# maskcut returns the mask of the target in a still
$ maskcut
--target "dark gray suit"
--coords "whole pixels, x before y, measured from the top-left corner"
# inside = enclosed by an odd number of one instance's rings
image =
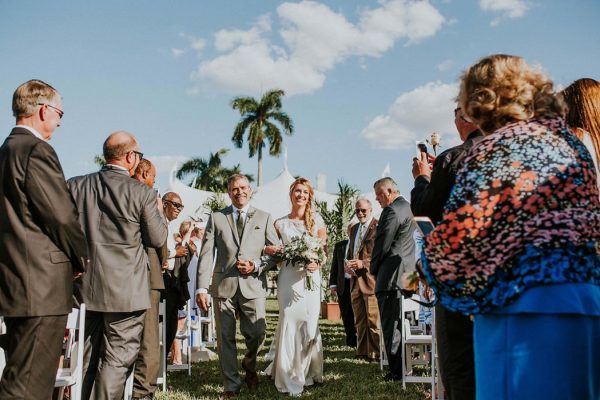
[[[161,295],[161,291],[165,288],[162,273],[162,263],[167,260],[168,254],[166,243],[160,248],[146,248],[150,269],[150,287],[151,307],[145,313],[143,333],[139,352],[135,364],[133,390],[133,397],[140,398],[152,396],[157,388],[157,380],[160,370],[160,342],[158,330],[159,324],[159,306]]]
[[[73,271],[83,271],[88,257],[86,240],[78,221],[76,208],[65,184],[63,172],[57,156],[51,146],[25,128],[14,128],[0,149],[0,263],[0,314],[5,317],[7,332],[2,341],[8,357],[0,387],[0,398],[17,398],[40,399],[49,398],[54,385],[56,368],[60,355],[66,322],[66,316],[72,309]]]
[[[99,172],[70,179],[68,185],[80,210],[80,220],[89,241],[93,260],[88,272],[77,287],[81,300],[87,304],[84,370],[83,398],[88,399],[95,378],[95,400],[122,398],[127,373],[138,355],[145,311],[150,307],[149,270],[148,258],[144,247],[161,247],[166,240],[167,228],[165,220],[158,209],[156,192],[129,176],[128,172],[115,166],[108,165]],[[101,356],[103,362],[97,367]]]
[[[410,204],[400,195],[388,206],[384,208],[379,221],[370,266],[370,273],[376,277],[375,293],[378,301],[383,336],[391,374],[395,375],[395,378],[401,376],[402,370],[401,347],[401,311],[402,299],[400,279],[404,273],[415,271],[415,247],[414,236],[415,226]]]

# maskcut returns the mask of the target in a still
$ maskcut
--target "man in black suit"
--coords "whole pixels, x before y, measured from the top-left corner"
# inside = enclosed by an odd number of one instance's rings
[[[386,177],[375,182],[374,187],[376,198],[383,210],[378,223],[370,267],[370,273],[376,277],[375,293],[377,298],[380,314],[380,318],[386,353],[389,364],[389,372],[384,378],[388,381],[402,380],[401,334],[402,324],[402,307],[401,278],[404,273],[415,271],[415,248],[414,235],[415,225],[409,203],[400,195],[397,185],[393,179]]]
[[[157,388],[157,380],[160,370],[159,318],[159,306],[161,293],[164,288],[162,265],[167,258],[167,251],[166,244],[159,248],[145,247],[148,258],[150,278],[150,289],[151,307],[146,311],[140,349],[135,364],[133,390],[133,399],[149,399],[154,398],[154,394]],[[156,169],[148,159],[142,159],[136,168],[133,178],[153,189],[155,183]]]
[[[351,276],[345,272],[345,261],[347,252],[348,238],[336,243],[334,247],[332,263],[330,274],[329,283],[332,294],[337,295],[338,302],[346,335],[346,345],[352,347],[356,347],[357,343],[356,329],[355,325],[354,314],[352,309],[350,284]]]
[[[72,308],[73,277],[83,273],[89,258],[86,239],[77,219],[77,210],[66,186],[62,169],[56,153],[47,142],[60,124],[63,115],[61,97],[53,87],[39,80],[31,80],[18,87],[13,96],[13,113],[16,118],[16,126],[0,148],[0,270],[0,314],[5,317],[7,332],[1,340],[8,359],[0,383],[0,399],[50,399],[53,390],[68,314]]]
[[[165,242],[167,234],[166,222],[160,211],[156,192],[146,185],[131,178],[142,156],[136,138],[129,133],[120,131],[112,134],[104,141],[103,152],[107,164],[98,172],[70,179],[68,186],[80,210],[80,221],[92,249],[93,263],[76,288],[81,298],[87,305],[84,358],[84,378],[82,388],[82,398],[89,399],[93,385],[96,400],[122,399],[126,377],[138,354],[144,323],[145,311],[150,308],[149,265],[145,247],[159,247]]]
[[[411,192],[411,205],[414,216],[428,216],[435,224],[441,220],[444,206],[448,199],[455,182],[458,170],[462,167],[465,158],[472,146],[483,138],[483,134],[479,130],[477,126],[467,119],[461,109],[457,108],[455,112],[455,125],[463,143],[447,150],[439,155],[435,160],[432,171],[427,162],[418,159],[414,159],[412,172],[415,179],[415,186]],[[442,380],[449,400],[466,400],[475,399],[475,380],[473,338],[473,323],[469,317],[457,312],[450,311],[438,303],[435,307],[435,325]]]

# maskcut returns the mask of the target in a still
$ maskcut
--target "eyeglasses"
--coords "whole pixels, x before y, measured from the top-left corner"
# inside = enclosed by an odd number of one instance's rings
[[[64,112],[58,108],[48,104],[44,103],[37,103],[37,105],[43,106],[45,105],[50,108],[51,108],[56,111],[59,116],[60,119],[62,119],[64,115]]]
[[[169,200],[163,200],[164,202],[169,204],[176,208],[179,212],[180,211],[184,209],[184,205],[180,203]]]
[[[358,213],[362,213],[366,214],[367,212],[368,211],[370,210],[366,209],[355,209],[355,213],[358,214]]]
[[[144,153],[134,150],[132,150],[132,152],[138,155],[140,159],[142,159],[144,155]]]

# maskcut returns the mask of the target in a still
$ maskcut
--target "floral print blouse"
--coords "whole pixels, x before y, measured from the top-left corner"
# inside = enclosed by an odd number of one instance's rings
[[[591,283],[600,286],[600,203],[595,170],[590,153],[568,128],[563,120],[551,118],[510,123],[483,139],[472,148],[460,172],[450,197],[445,207],[443,219],[427,237],[422,259],[424,274],[443,304],[448,308],[470,314],[486,313],[508,304],[530,287],[559,283]]]

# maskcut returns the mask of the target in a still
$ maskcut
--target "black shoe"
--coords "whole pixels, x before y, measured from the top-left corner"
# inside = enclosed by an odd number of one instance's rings
[[[384,381],[388,382],[395,381],[402,381],[402,377],[400,375],[390,372],[384,376]]]

